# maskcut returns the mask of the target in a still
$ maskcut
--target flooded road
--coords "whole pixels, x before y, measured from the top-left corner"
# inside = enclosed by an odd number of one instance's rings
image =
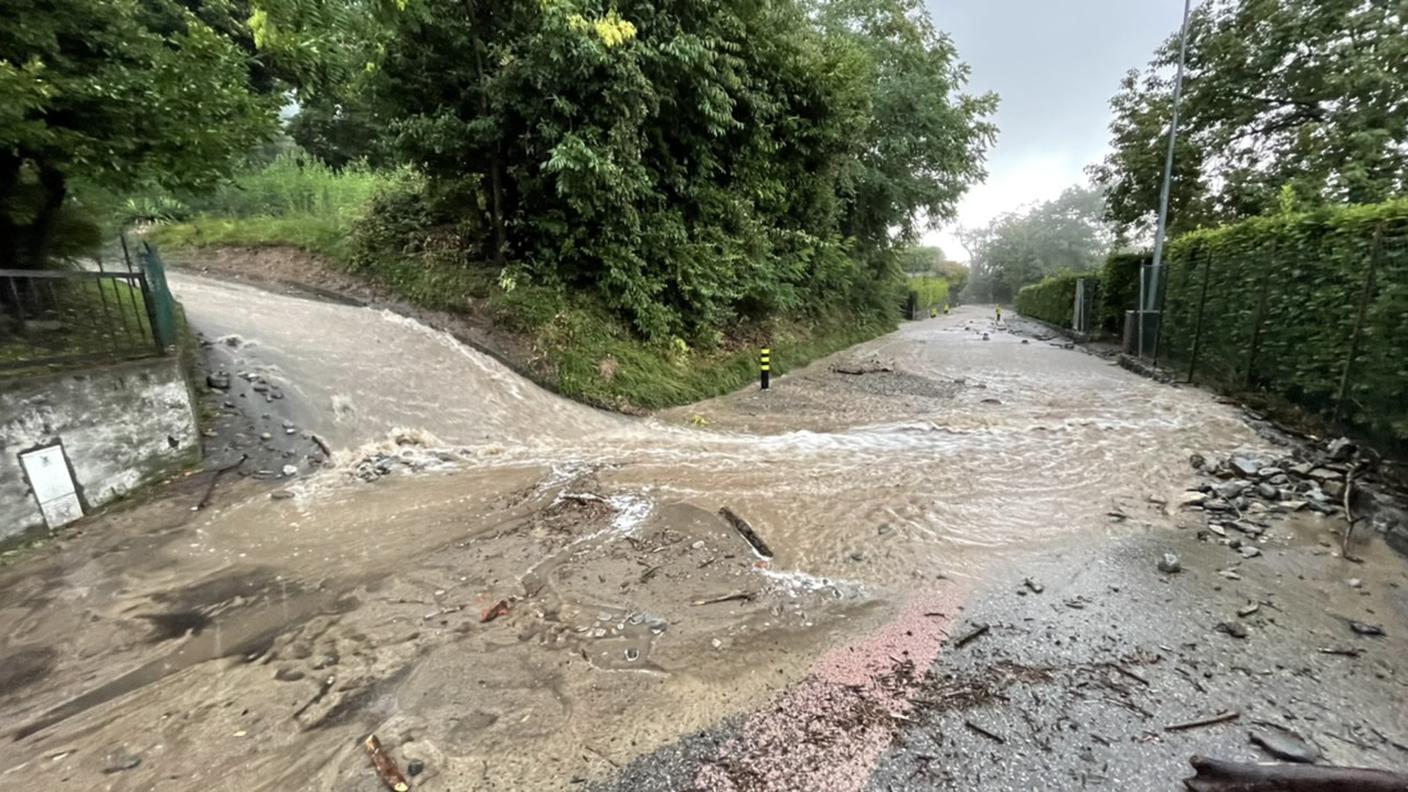
[[[287,297],[177,273],[171,285],[234,383],[229,399],[258,399],[261,379],[282,394],[267,421],[290,420],[328,439],[334,465],[288,482],[276,499],[255,481],[236,482],[209,511],[191,512],[191,498],[174,493],[94,520],[54,552],[0,573],[5,684],[0,782],[122,789],[378,789],[355,738],[375,729],[400,762],[424,766],[413,781],[426,789],[555,789],[610,776],[636,757],[826,679],[872,678],[851,653],[864,635],[882,664],[928,665],[959,603],[995,566],[1021,556],[1174,528],[1179,517],[1168,508],[1189,481],[1188,455],[1214,449],[1267,448],[1237,412],[1200,391],[1156,385],[1095,356],[1007,331],[977,307],[916,324],[754,389],[642,419],[607,414],[557,398],[447,335],[386,311]],[[726,508],[748,522],[772,555],[759,554],[719,512]]]

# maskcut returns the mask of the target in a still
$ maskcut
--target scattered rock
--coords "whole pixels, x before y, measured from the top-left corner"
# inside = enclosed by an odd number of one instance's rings
[[[1356,445],[1346,437],[1340,437],[1329,444],[1326,449],[1329,457],[1332,461],[1348,461],[1354,456],[1358,449]]]
[[[229,374],[224,372],[221,372],[207,375],[206,380],[208,386],[212,389],[223,391],[227,391],[231,386],[231,380]]]
[[[1277,500],[1279,497],[1279,490],[1275,487],[1268,483],[1264,482],[1257,484],[1256,489],[1257,494],[1264,499],[1269,500]]]
[[[420,775],[425,770],[425,763],[420,760],[411,760],[407,765],[407,774],[412,777]]]
[[[1250,559],[1261,555],[1261,550],[1253,545],[1244,545],[1239,548],[1239,552],[1242,556],[1242,557]]]
[[[133,769],[140,765],[141,757],[123,750],[119,750],[108,754],[104,759],[103,772],[109,774]]]
[[[1278,467],[1271,466],[1260,468],[1257,472],[1257,477],[1264,479],[1271,479],[1280,477],[1285,475],[1284,470]]]
[[[1201,506],[1206,502],[1207,498],[1206,494],[1196,491],[1189,491],[1184,493],[1180,496],[1178,505],[1182,507]]]
[[[1381,637],[1386,635],[1384,629],[1379,625],[1350,620],[1348,624],[1351,630],[1357,634],[1366,636]]]
[[[1209,523],[1208,528],[1212,533],[1225,538],[1227,534],[1222,524],[1216,523]]]
[[[1314,763],[1321,757],[1320,751],[1294,732],[1280,727],[1265,724],[1260,728],[1248,732],[1249,741],[1262,748],[1273,757],[1287,761],[1303,763]]]
[[[855,551],[850,554],[850,560],[854,562],[860,562],[864,561],[865,557],[864,553],[861,551]]]
[[[282,467],[281,472],[284,477],[290,477],[295,475],[298,473],[298,469],[295,465],[287,464]]]
[[[1247,638],[1249,634],[1245,626],[1238,622],[1229,621],[1225,621],[1219,623],[1216,627],[1217,630],[1237,639],[1243,639]]]
[[[278,490],[270,493],[270,500],[285,500],[294,498],[294,493],[287,490]]]
[[[1194,453],[1189,456],[1189,463],[1192,468],[1196,470],[1203,470],[1206,466],[1206,459],[1200,454]]]
[[[1204,502],[1203,507],[1210,511],[1232,511],[1233,508],[1230,502],[1221,498],[1214,498]]]
[[[1322,491],[1329,498],[1337,500],[1343,497],[1345,486],[1344,482],[1336,480],[1328,480],[1321,484]]]
[[[267,441],[272,439],[272,434],[268,432],[262,432],[259,439]]]
[[[1214,490],[1220,497],[1231,500],[1241,495],[1249,486],[1248,482],[1236,479],[1218,484],[1213,487]]]
[[[1256,603],[1252,603],[1242,607],[1238,611],[1238,616],[1244,618],[1256,613],[1259,609],[1260,605]]]
[[[1177,555],[1172,553],[1164,553],[1157,563],[1158,570],[1167,574],[1173,574],[1182,571],[1181,561]]]
[[[1258,537],[1265,533],[1266,529],[1262,526],[1246,520],[1237,520],[1229,522],[1223,524],[1226,526],[1231,527],[1253,538]]]
[[[1250,478],[1255,477],[1262,466],[1255,460],[1244,457],[1234,457],[1229,460],[1229,466],[1234,473],[1239,476],[1245,478]]]
[[[257,393],[267,393],[269,390],[269,384],[262,382],[256,382],[251,387],[252,390]]]
[[[1352,578],[1347,581],[1347,585],[1352,588],[1356,589],[1361,588],[1362,584],[1362,580],[1358,578]]]
[[[1041,594],[1044,590],[1044,586],[1038,582],[1035,581],[1031,578],[1025,578],[1024,584],[1028,590],[1035,594]]]
[[[1342,480],[1343,474],[1338,471],[1322,467],[1311,469],[1307,475],[1308,478],[1322,483],[1330,481],[1337,481]]]

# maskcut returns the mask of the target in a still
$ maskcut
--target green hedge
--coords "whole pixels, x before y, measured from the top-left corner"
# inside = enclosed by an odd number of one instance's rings
[[[1066,272],[1048,276],[1039,282],[1022,288],[1015,297],[1015,307],[1020,314],[1066,328],[1070,327],[1072,322],[1077,280],[1084,278],[1094,283],[1099,277],[1091,273]]]
[[[1165,316],[1160,348],[1180,369],[1190,362],[1200,303],[1204,294],[1195,377],[1238,389],[1248,386],[1289,400],[1324,415],[1333,414],[1341,377],[1345,370],[1369,264],[1375,261],[1376,286],[1371,293],[1357,354],[1350,367],[1349,390],[1341,412],[1347,423],[1379,438],[1408,440],[1408,257],[1408,201],[1257,218],[1236,225],[1190,233],[1169,245]]]
[[[1115,253],[1108,256],[1100,273],[1100,299],[1096,321],[1103,330],[1117,334],[1122,332],[1125,311],[1136,309],[1138,301],[1140,268],[1152,262],[1152,254],[1148,252]]]

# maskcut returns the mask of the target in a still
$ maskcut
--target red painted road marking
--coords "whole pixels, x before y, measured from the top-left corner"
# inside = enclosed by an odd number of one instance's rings
[[[724,745],[714,763],[702,767],[696,777],[696,787],[709,791],[732,792],[737,789],[810,792],[857,792],[862,789],[872,769],[891,741],[896,723],[911,707],[910,701],[937,656],[953,622],[962,595],[955,591],[921,594],[905,606],[896,619],[860,641],[828,652],[814,663],[807,677],[761,710],[749,716],[738,736]],[[924,615],[939,612],[943,617]]]

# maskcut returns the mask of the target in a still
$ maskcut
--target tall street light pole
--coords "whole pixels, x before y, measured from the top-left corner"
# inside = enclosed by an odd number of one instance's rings
[[[1173,94],[1172,111],[1159,205],[1152,265],[1147,268],[1140,282],[1140,299],[1138,317],[1138,354],[1141,359],[1145,353],[1145,337],[1146,313],[1157,305],[1159,283],[1165,242],[1172,170],[1178,129],[1181,95],[1186,59],[1189,20],[1192,0],[1185,0],[1185,5],[1180,36],[1180,48]]]

